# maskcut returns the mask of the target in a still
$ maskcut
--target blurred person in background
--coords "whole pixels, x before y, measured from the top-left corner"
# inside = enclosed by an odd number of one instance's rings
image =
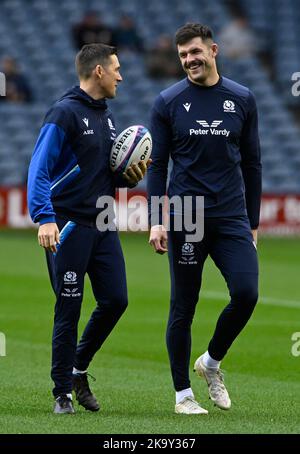
[[[116,46],[119,51],[139,52],[143,52],[144,49],[143,42],[137,31],[135,23],[132,17],[127,14],[123,14],[120,18],[119,22],[115,30],[115,38]]]
[[[182,68],[178,60],[178,56],[176,51],[174,47],[173,41],[171,36],[164,34],[160,35],[154,47],[149,50],[146,55],[146,67],[149,77],[156,79],[171,78],[178,78],[182,77],[183,73]]]
[[[228,410],[231,406],[231,400],[224,383],[220,365],[231,345],[245,326],[252,314],[258,299],[258,263],[256,247],[261,195],[261,163],[256,102],[253,94],[248,88],[219,75],[216,64],[218,45],[214,43],[212,31],[207,27],[200,24],[188,23],[176,32],[176,43],[180,60],[187,77],[160,93],[153,106],[151,118],[151,129],[153,141],[152,162],[148,177],[148,189],[151,229],[149,242],[158,254],[169,252],[171,280],[171,302],[167,333],[167,344],[176,399],[175,412],[186,414],[207,414],[194,397],[189,378],[189,367],[191,351],[191,327],[200,290],[204,263],[209,254],[226,281],[231,300],[219,316],[214,333],[205,352],[194,362],[194,369],[198,375],[206,379],[210,398],[220,409]],[[153,196],[163,197],[166,192],[168,163],[170,158],[174,161],[168,188],[168,197],[178,196],[184,203],[186,196],[192,197],[191,212],[194,220],[203,213],[196,212],[198,195],[204,197],[204,235],[201,241],[188,242],[185,235],[192,233],[185,228],[186,212],[182,213],[177,209],[170,213],[170,226],[168,234],[163,224],[162,209],[158,210],[150,201]],[[180,231],[175,225],[183,226]]]
[[[73,38],[74,44],[77,49],[81,49],[83,45],[93,43],[99,43],[115,46],[113,29],[103,22],[100,14],[94,11],[88,11],[84,16],[81,22],[78,23],[73,26],[72,31]]]
[[[241,59],[245,59],[255,54],[258,49],[258,43],[256,38],[248,26],[247,18],[241,17],[237,17],[231,22],[227,25],[221,30],[219,38],[221,45],[221,50],[223,55],[230,59],[240,60]]]
[[[47,113],[30,163],[28,179],[28,206],[33,221],[39,223],[38,242],[46,251],[50,280],[56,296],[55,314],[52,345],[52,365],[51,376],[54,382],[53,394],[55,399],[54,413],[74,413],[72,401],[72,388],[78,401],[86,410],[99,411],[99,404],[89,388],[87,369],[92,359],[112,330],[127,307],[127,290],[124,259],[117,231],[97,228],[96,219],[101,210],[96,207],[99,196],[114,197],[116,187],[133,187],[145,176],[146,166],[143,162],[134,164],[122,175],[116,176],[110,169],[109,160],[112,144],[116,136],[114,121],[105,100],[115,97],[118,84],[122,81],[116,48],[100,44],[90,44],[84,46],[76,56],[76,65],[80,86],[73,87],[56,102]],[[83,295],[85,273],[89,275],[97,305],[77,346],[77,331]]]
[[[5,57],[2,61],[0,66],[2,71],[5,75],[6,79],[6,97],[0,97],[0,100],[5,101],[9,101],[17,103],[28,103],[32,101],[32,93],[28,82],[26,78],[20,71],[17,63],[15,59],[11,57]]]

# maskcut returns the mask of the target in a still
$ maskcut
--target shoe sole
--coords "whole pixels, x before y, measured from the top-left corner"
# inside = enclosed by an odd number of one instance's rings
[[[186,416],[193,415],[208,415],[208,412],[194,413],[188,413],[180,412],[176,410],[175,409],[175,413],[177,414],[188,415]]]
[[[83,407],[86,411],[96,412],[100,410],[100,405],[97,409],[95,408],[91,408],[87,407],[83,404],[81,403],[76,399],[79,405]]]
[[[87,408],[83,406],[84,407],[86,411],[97,412],[100,410],[100,406],[98,409],[93,409]]]
[[[75,414],[75,411],[71,411],[61,412],[57,412],[53,411],[53,414],[59,415],[60,414]]]

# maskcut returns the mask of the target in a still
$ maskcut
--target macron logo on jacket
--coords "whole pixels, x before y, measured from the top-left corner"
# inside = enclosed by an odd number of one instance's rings
[[[89,129],[90,130],[85,130],[83,133],[83,135],[87,135],[94,134],[94,130],[93,129]],[[82,119],[85,124],[87,127],[88,128],[89,126],[89,122],[88,118],[84,118]]]

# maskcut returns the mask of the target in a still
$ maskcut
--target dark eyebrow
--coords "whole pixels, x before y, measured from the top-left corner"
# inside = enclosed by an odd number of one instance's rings
[[[187,50],[179,52],[179,56],[181,56],[187,53],[191,53],[197,51],[202,51],[202,48],[196,47],[195,47],[191,49],[187,51]]]

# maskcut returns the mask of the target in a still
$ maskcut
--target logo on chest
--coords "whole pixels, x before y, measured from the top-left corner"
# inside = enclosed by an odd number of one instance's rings
[[[235,107],[235,103],[233,101],[229,100],[225,100],[223,104],[223,108],[224,112],[235,113],[236,113]]]
[[[190,128],[189,131],[190,136],[195,135],[203,135],[207,136],[210,135],[219,136],[223,136],[228,137],[230,133],[231,132],[226,129],[220,129],[219,127],[223,122],[223,120],[215,120],[210,123],[212,124],[210,124],[205,120],[196,120],[196,122],[203,127],[198,129]]]
[[[83,133],[83,135],[89,135],[94,134],[94,130],[92,129],[89,129],[85,130]],[[88,129],[89,126],[89,119],[87,118],[83,118],[82,120]]]

